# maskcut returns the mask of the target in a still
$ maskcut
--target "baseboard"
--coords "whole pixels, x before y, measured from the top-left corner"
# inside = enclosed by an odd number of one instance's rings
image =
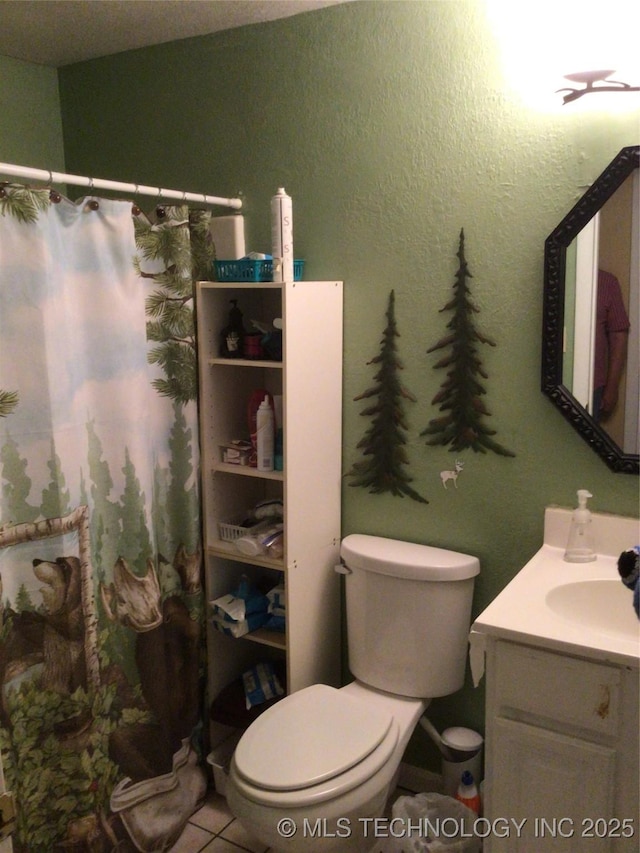
[[[418,767],[402,762],[400,766],[400,772],[398,782],[399,787],[406,789],[415,793],[426,792],[433,792],[442,793],[443,787],[443,780],[441,775],[428,770],[424,768]]]

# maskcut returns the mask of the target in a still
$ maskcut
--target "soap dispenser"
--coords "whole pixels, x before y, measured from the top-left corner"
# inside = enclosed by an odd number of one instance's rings
[[[579,563],[597,560],[593,540],[591,513],[587,507],[587,499],[591,498],[592,494],[586,490],[577,490],[578,504],[572,515],[568,540],[564,556],[564,561]]]

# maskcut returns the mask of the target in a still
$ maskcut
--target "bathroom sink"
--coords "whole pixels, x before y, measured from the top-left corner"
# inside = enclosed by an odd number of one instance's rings
[[[640,639],[640,624],[632,605],[633,593],[618,579],[586,579],[556,586],[546,593],[546,603],[555,614],[574,623],[580,623],[587,630],[628,639]]]
[[[632,543],[640,541],[640,521],[636,518],[592,513],[593,531],[597,547],[596,560],[582,563],[567,562],[564,557],[572,516],[572,510],[554,507],[546,507],[543,545],[476,619],[472,626],[470,655],[474,682],[478,682],[483,670],[487,637],[499,638],[590,659],[616,663],[640,669],[640,623],[633,607],[633,594],[621,581],[617,564],[620,553]]]

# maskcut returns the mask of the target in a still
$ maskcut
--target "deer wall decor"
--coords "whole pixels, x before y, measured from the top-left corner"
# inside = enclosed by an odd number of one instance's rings
[[[463,462],[459,460],[455,460],[455,470],[445,470],[440,472],[440,477],[443,485],[446,490],[447,486],[447,482],[450,480],[453,480],[454,486],[457,490],[457,479],[459,474],[463,469]]]

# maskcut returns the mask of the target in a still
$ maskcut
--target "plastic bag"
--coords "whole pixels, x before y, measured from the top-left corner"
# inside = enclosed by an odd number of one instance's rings
[[[372,853],[480,853],[481,847],[480,839],[473,835],[474,822],[478,818],[469,808],[453,798],[435,793],[420,793],[414,796],[400,796],[393,805],[392,814],[385,832],[386,838],[374,847]]]

